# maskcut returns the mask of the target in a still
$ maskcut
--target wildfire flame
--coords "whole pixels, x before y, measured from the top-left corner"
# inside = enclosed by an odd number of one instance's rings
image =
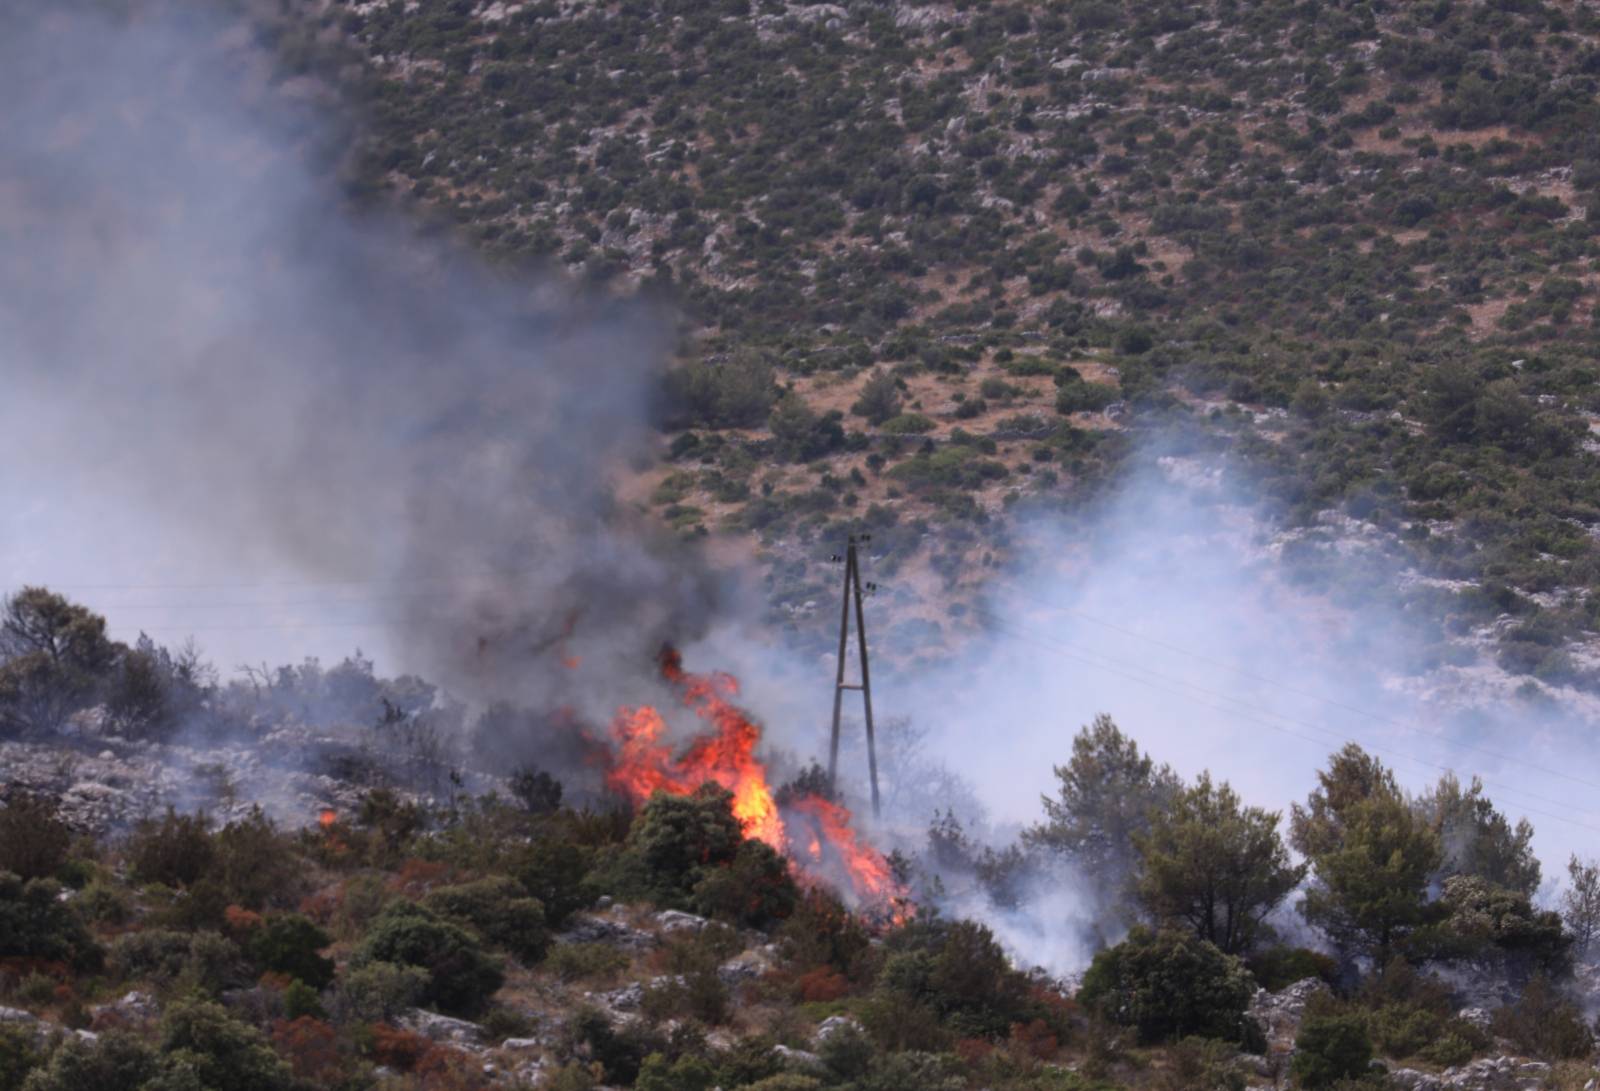
[[[677,690],[680,701],[708,725],[711,731],[696,737],[679,756],[664,739],[666,724],[661,712],[649,705],[620,709],[612,722],[606,779],[608,786],[639,804],[657,790],[687,795],[709,780],[733,793],[733,810],[746,835],[760,840],[786,856],[807,875],[840,874],[857,900],[890,909],[902,896],[884,857],[861,839],[846,808],[814,794],[786,802],[782,811],[774,795],[765,765],[754,755],[762,733],[746,712],[731,702],[739,693],[738,680],[723,672],[701,675],[686,672],[675,649],[663,649],[659,664],[662,677]],[[798,836],[791,838],[788,823],[795,825]]]
[[[325,808],[321,810],[318,818],[319,824],[324,830],[331,829],[337,821],[337,815],[335,810],[331,808]]]

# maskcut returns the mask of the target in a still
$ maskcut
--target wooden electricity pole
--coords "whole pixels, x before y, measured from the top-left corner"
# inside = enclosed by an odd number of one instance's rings
[[[867,640],[864,626],[863,593],[857,550],[858,537],[851,535],[846,550],[837,665],[836,688],[834,693],[829,773],[829,791],[835,795],[843,694],[847,690],[861,691],[863,697],[870,782],[874,817],[880,817],[880,799],[877,773]],[[854,608],[856,633],[860,664],[860,683],[846,682],[846,660],[852,604]],[[870,535],[861,535],[859,541],[870,541]]]

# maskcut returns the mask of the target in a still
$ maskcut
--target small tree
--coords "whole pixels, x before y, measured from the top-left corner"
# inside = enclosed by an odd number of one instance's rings
[[[1533,826],[1524,818],[1513,825],[1484,794],[1484,785],[1476,776],[1465,790],[1453,773],[1444,774],[1432,792],[1419,797],[1415,804],[1439,837],[1444,856],[1441,879],[1455,874],[1481,877],[1491,883],[1531,897],[1540,884],[1541,868],[1532,846]]]
[[[897,383],[892,373],[879,369],[874,370],[862,387],[858,399],[851,407],[851,413],[866,418],[872,425],[879,425],[900,413],[901,399]]]
[[[1251,946],[1262,919],[1294,889],[1305,875],[1306,867],[1291,865],[1287,849],[1277,831],[1279,814],[1243,805],[1229,784],[1214,785],[1208,774],[1203,774],[1194,786],[1178,794],[1168,809],[1155,812],[1149,833],[1135,837],[1141,859],[1135,888],[1140,902],[1157,920],[1184,924],[1228,954],[1239,954]]]
[[[1574,938],[1574,955],[1581,961],[1587,961],[1594,943],[1600,932],[1600,862],[1592,860],[1585,862],[1574,854],[1569,861],[1568,868],[1570,887],[1563,895],[1561,912],[1564,922]]]
[[[1380,963],[1386,962],[1397,944],[1425,921],[1427,885],[1442,857],[1437,836],[1398,795],[1381,794],[1343,808],[1338,840],[1312,857],[1317,882],[1300,905],[1307,920],[1324,928],[1336,942],[1371,953]]]
[[[1135,839],[1149,832],[1153,814],[1169,805],[1182,789],[1178,776],[1166,765],[1159,766],[1107,716],[1102,714],[1075,736],[1070,763],[1053,768],[1059,785],[1057,798],[1043,797],[1046,821],[1027,830],[1024,837],[1028,844],[1062,853],[1093,878],[1113,902],[1124,894],[1138,857]]]
[[[116,660],[120,649],[106,635],[104,618],[42,587],[29,587],[5,599],[0,609],[0,711],[0,730],[37,733],[55,730],[73,712],[90,704]]]

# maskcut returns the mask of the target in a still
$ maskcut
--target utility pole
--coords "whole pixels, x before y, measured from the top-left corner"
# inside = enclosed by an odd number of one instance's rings
[[[830,794],[835,793],[843,695],[846,690],[861,691],[863,698],[870,781],[874,818],[881,817],[881,810],[876,761],[867,640],[864,626],[863,591],[857,550],[858,542],[870,541],[870,535],[850,535],[843,559],[845,566],[830,749],[829,780]],[[854,609],[856,633],[860,664],[860,683],[846,682],[846,654],[849,636],[852,604]],[[867,584],[867,590],[876,590],[876,584]],[[842,559],[835,555],[834,562]]]

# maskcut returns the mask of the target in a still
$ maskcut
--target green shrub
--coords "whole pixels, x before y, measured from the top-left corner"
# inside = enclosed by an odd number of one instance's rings
[[[932,431],[936,426],[932,419],[920,413],[902,413],[882,423],[881,430],[892,435],[911,435],[922,434]]]
[[[213,836],[214,868],[217,880],[231,903],[255,910],[271,905],[284,906],[296,904],[304,887],[304,868],[290,836],[280,831],[257,807],[243,818],[227,823]]]
[[[92,1040],[69,1036],[51,1056],[47,1064],[33,1072],[22,1085],[26,1091],[144,1091],[158,1075],[158,1058],[155,1050],[131,1033],[113,1030]]]
[[[182,980],[211,994],[243,979],[243,960],[236,944],[215,933],[204,932],[193,934],[163,929],[147,929],[119,936],[111,945],[111,958],[113,966],[123,981],[148,980],[158,985],[165,985]]]
[[[122,886],[100,879],[95,879],[86,885],[74,901],[75,908],[85,919],[93,922],[114,925],[123,924],[131,918],[134,908],[132,896]]]
[[[60,899],[61,886],[51,878],[25,881],[10,872],[0,872],[0,958],[10,957],[31,958],[65,962],[79,969],[92,969],[100,963],[102,953],[73,907]]]
[[[470,1016],[479,1012],[504,981],[501,972],[468,932],[414,903],[396,902],[382,913],[352,957],[352,965],[357,968],[377,962],[419,967],[429,974],[422,1000],[448,1013]]]
[[[294,979],[283,993],[285,1019],[292,1021],[302,1017],[325,1019],[326,1013],[321,1003],[317,990],[300,979]]]
[[[1536,975],[1527,983],[1515,1004],[1500,1008],[1494,1013],[1492,1027],[1495,1034],[1512,1040],[1523,1051],[1550,1061],[1577,1059],[1587,1056],[1595,1048],[1593,1034],[1580,1009],[1563,995],[1542,975]]]
[[[643,894],[663,906],[688,909],[694,889],[710,870],[731,866],[744,839],[742,829],[732,810],[733,793],[709,782],[690,795],[653,794],[635,819],[628,834],[626,852],[646,890],[617,892]]]
[[[173,887],[187,886],[199,880],[213,865],[215,849],[209,830],[209,822],[205,814],[181,815],[170,807],[162,820],[146,819],[138,823],[128,841],[127,854],[132,879],[140,883],[158,883]]]
[[[0,1023],[0,1091],[20,1091],[28,1074],[42,1064],[44,1059],[31,1028],[15,1023]]]
[[[571,1022],[569,1032],[575,1048],[584,1051],[602,1066],[607,1084],[629,1086],[633,1084],[649,1055],[666,1052],[667,1044],[660,1035],[638,1020],[615,1027],[605,1014],[591,1008],[583,1008],[576,1013]]]
[[[1080,988],[1079,1001],[1109,1021],[1136,1028],[1142,1041],[1153,1042],[1191,1035],[1243,1042],[1252,1027],[1244,1014],[1257,986],[1240,961],[1188,932],[1169,931],[1155,932],[1142,927],[1134,929],[1125,941],[1096,954]]]
[[[880,369],[874,371],[863,385],[857,400],[851,407],[851,413],[863,417],[872,425],[881,425],[898,414],[901,400],[897,383],[892,373]]]
[[[1366,1074],[1373,1058],[1372,1046],[1364,1017],[1358,1013],[1344,1014],[1308,1014],[1302,1023],[1296,1039],[1291,1069],[1301,1085],[1312,1089],[1332,1087],[1342,1080],[1358,1078]]]
[[[220,1005],[202,1001],[180,1001],[168,1007],[161,1022],[161,1068],[175,1075],[180,1072],[192,1082],[186,1085],[210,1091],[285,1091],[293,1085],[288,1067],[256,1029],[233,1018]]]
[[[470,926],[488,943],[508,951],[527,964],[536,963],[544,957],[549,944],[549,935],[542,906],[537,899],[529,897],[516,881],[502,876],[437,889],[428,893],[423,900],[423,905],[441,916]]]
[[[765,843],[753,839],[742,842],[729,865],[719,868],[710,868],[695,885],[690,896],[690,907],[697,913],[748,927],[764,928],[787,917],[794,911],[799,895],[786,859]]]
[[[755,426],[766,417],[778,395],[771,366],[756,354],[740,353],[719,361],[695,360],[668,372],[665,381],[668,424],[673,427],[699,426],[717,428]]]
[[[376,961],[347,969],[338,979],[333,996],[333,1008],[340,1021],[376,1022],[391,1022],[416,1006],[426,993],[429,982],[428,972],[419,967]]]
[[[793,1073],[782,1073],[739,1086],[738,1091],[821,1091],[824,1085],[819,1078]]]
[[[1102,411],[1118,399],[1119,395],[1116,389],[1106,385],[1079,380],[1065,382],[1058,389],[1056,400],[1057,413],[1065,414]]]
[[[1331,984],[1337,972],[1337,963],[1332,957],[1309,949],[1277,945],[1253,953],[1246,958],[1246,965],[1260,986],[1270,991],[1278,991],[1300,980],[1316,977]]]
[[[0,809],[0,872],[11,872],[25,880],[48,877],[56,874],[66,858],[70,840],[70,831],[60,819],[57,804],[45,797],[21,792]]]
[[[670,1063],[662,1053],[652,1053],[644,1059],[634,1084],[635,1091],[709,1091],[716,1083],[716,1074],[707,1062],[693,1055],[683,1055]]]
[[[333,980],[335,966],[332,960],[318,953],[333,942],[332,937],[300,914],[276,914],[268,917],[249,939],[248,954],[262,968],[301,981],[317,991],[325,987]]]
[[[563,981],[570,982],[587,978],[610,976],[626,968],[631,960],[625,952],[611,944],[599,942],[595,943],[564,943],[552,945],[543,967]]]

